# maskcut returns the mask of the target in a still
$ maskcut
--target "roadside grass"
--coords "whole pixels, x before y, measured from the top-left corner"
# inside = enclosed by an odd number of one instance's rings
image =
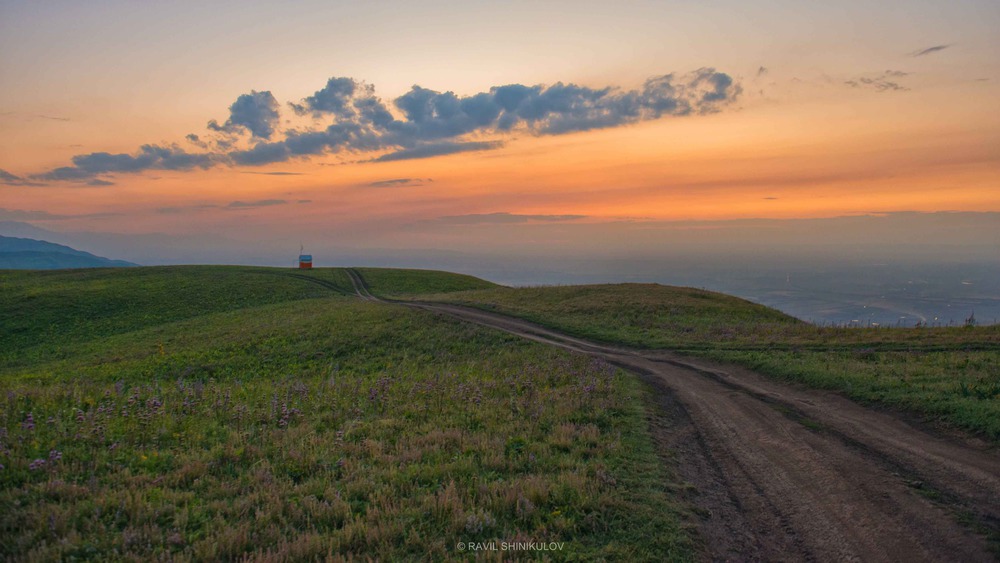
[[[444,293],[501,287],[493,283],[472,276],[432,270],[372,268],[356,268],[355,270],[361,275],[372,294],[390,298],[416,294]]]
[[[732,351],[698,352],[701,356],[742,365],[778,379],[841,392],[859,402],[887,405],[970,431],[994,441],[1000,442],[1000,346],[996,350],[974,351],[891,351],[879,352],[864,348],[853,351]],[[914,329],[891,329],[898,331]]]
[[[607,364],[504,334],[397,306],[358,302],[315,284],[233,270],[238,281],[226,282],[230,293],[248,289],[247,297],[196,287],[218,277],[218,271],[166,268],[169,282],[125,276],[119,291],[114,275],[100,276],[103,287],[75,293],[80,310],[114,308],[114,295],[143,292],[143,285],[177,309],[156,300],[145,322],[132,324],[109,313],[94,326],[105,332],[67,345],[61,351],[0,368],[0,559],[29,561],[58,559],[291,560],[356,556],[385,560],[478,558],[476,553],[456,551],[457,542],[498,541],[566,542],[564,551],[546,553],[557,559],[690,560],[695,550],[681,509],[669,492],[678,482],[661,464],[645,423],[639,380]],[[47,292],[62,300],[73,289],[45,287],[70,283],[59,277],[35,279],[36,310],[48,314]],[[35,329],[35,348],[52,352],[64,342],[60,332]],[[479,558],[534,557],[531,553],[479,553]],[[31,280],[21,279],[19,292],[30,292]],[[124,313],[132,316],[142,311],[140,302]],[[314,271],[320,278],[344,273]],[[325,297],[304,297],[319,288]]]
[[[819,327],[795,319],[774,310],[726,295],[696,289],[644,284],[621,284],[617,285],[505,288],[413,297],[467,305],[514,316],[571,334],[608,343],[651,349],[660,348],[739,364],[779,379],[839,391],[858,401],[887,405],[958,427],[1000,442],[1000,327],[846,328]]]

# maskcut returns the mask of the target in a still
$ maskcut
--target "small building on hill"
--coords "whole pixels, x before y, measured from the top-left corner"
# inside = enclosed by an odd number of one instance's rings
[[[299,256],[298,265],[299,269],[312,269],[312,256],[309,254],[300,254]]]

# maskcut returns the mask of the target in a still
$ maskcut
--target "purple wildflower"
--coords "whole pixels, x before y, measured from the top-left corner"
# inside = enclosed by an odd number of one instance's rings
[[[29,465],[29,470],[34,471],[40,470],[45,467],[46,461],[43,459],[39,458],[32,461]]]
[[[53,462],[53,463],[61,460],[62,456],[61,452],[60,451],[54,449],[50,451],[49,456],[49,461]]]
[[[35,421],[34,423],[33,413],[29,412],[26,417],[25,421],[21,425],[23,429],[29,431],[33,431],[35,427]]]

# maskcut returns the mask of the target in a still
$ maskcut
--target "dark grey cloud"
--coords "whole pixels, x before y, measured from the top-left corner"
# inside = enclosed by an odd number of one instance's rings
[[[284,205],[288,203],[288,201],[283,199],[264,199],[266,200],[246,201],[234,201],[225,206],[229,209],[240,209],[264,207],[279,205]]]
[[[755,75],[759,77],[765,75],[769,72],[769,68],[762,66],[760,66],[757,71]]]
[[[419,186],[423,185],[425,181],[428,182],[432,181],[431,179],[415,178],[397,178],[395,179],[391,179],[371,182],[364,185],[366,186],[373,187],[392,187],[415,186]]]
[[[109,186],[116,184],[113,182],[97,178],[95,178],[86,182],[86,185],[93,186]]]
[[[923,49],[916,51],[910,54],[913,57],[917,57],[924,56],[944,50],[952,46],[951,44],[946,44],[940,45],[933,46]]]
[[[193,133],[185,136],[185,140],[194,145],[206,151],[209,147],[208,143],[201,139],[199,135]]]
[[[355,95],[361,87],[365,89],[365,85],[361,84],[350,78],[342,77],[334,77],[329,79],[325,87],[317,92],[312,96],[303,99],[301,104],[290,103],[290,105],[297,114],[304,115],[311,112],[318,115],[331,114],[347,119],[353,119],[357,114],[353,104]]]
[[[44,186],[44,183],[37,182],[21,177],[0,168],[0,184],[15,186]]]
[[[572,221],[586,218],[586,215],[536,215],[514,214],[507,212],[497,212],[485,214],[472,214],[452,216],[445,216],[437,218],[434,222],[438,223],[459,225],[478,224],[503,224],[537,222],[559,222]]]
[[[73,157],[73,165],[59,168],[32,177],[39,180],[89,180],[100,174],[138,172],[146,170],[186,170],[220,165],[259,166],[330,154],[388,152],[370,161],[381,162],[432,157],[462,152],[494,149],[503,145],[501,140],[479,140],[501,137],[515,131],[535,135],[554,135],[613,127],[665,117],[714,113],[734,102],[743,90],[728,74],[706,67],[685,75],[669,74],[649,78],[640,89],[624,90],[616,87],[594,88],[572,84],[533,85],[507,84],[465,97],[416,86],[388,103],[377,97],[373,86],[345,77],[331,77],[322,89],[290,106],[297,114],[313,116],[313,126],[278,133],[279,103],[269,91],[255,91],[239,96],[231,106],[226,123],[209,122],[209,129],[218,133],[209,140],[192,133],[185,138],[205,152],[189,153],[176,146],[145,145],[135,154],[92,153]],[[243,144],[245,131],[250,133],[249,144]]]
[[[240,128],[246,128],[255,138],[270,139],[280,119],[279,104],[270,91],[252,91],[248,94],[242,94],[230,107],[230,116],[224,124],[220,125],[214,120],[209,122],[208,128],[215,131],[230,133],[235,133]]]
[[[844,81],[845,84],[854,88],[870,89],[881,92],[894,91],[905,91],[910,89],[898,83],[896,79],[904,77],[909,75],[909,73],[895,70],[887,70],[880,74],[872,76],[860,77],[855,79]]]
[[[100,174],[111,173],[131,173],[149,170],[174,170],[181,171],[196,168],[206,169],[214,165],[218,159],[217,155],[202,153],[189,153],[176,146],[143,145],[136,154],[113,154],[105,152],[99,152],[75,156],[72,158],[73,166],[57,168],[33,177],[42,180],[86,180]]]
[[[444,142],[423,144],[415,147],[401,150],[383,155],[373,160],[377,162],[384,162],[426,158],[466,152],[490,150],[502,147],[502,143],[497,141],[489,142]]]

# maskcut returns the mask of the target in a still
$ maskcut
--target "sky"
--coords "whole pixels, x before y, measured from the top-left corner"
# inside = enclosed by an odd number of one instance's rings
[[[0,219],[56,232],[103,233],[152,243],[123,257],[144,263],[213,262],[286,263],[305,245],[320,266],[387,250],[429,257],[441,252],[511,256],[663,255],[685,251],[717,253],[805,244],[848,252],[876,236],[889,256],[900,246],[946,256],[948,245],[995,258],[1000,224],[1000,5],[994,0],[854,2],[774,1],[370,2],[0,1]]]

